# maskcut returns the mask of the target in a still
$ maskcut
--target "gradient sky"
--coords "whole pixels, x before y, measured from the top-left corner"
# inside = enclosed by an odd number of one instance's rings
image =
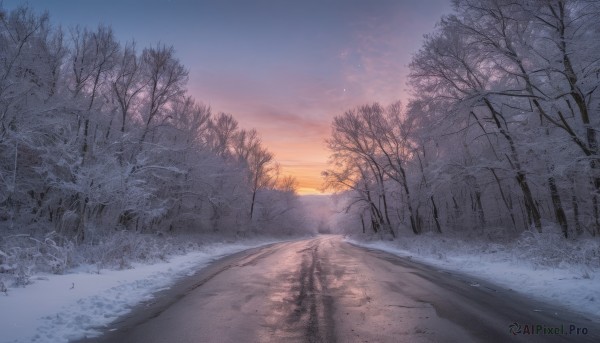
[[[190,71],[189,92],[199,101],[211,106],[214,112],[232,113],[244,128],[257,128],[265,145],[274,153],[285,174],[290,174],[298,178],[301,194],[317,193],[321,180],[320,172],[325,169],[328,154],[324,141],[329,134],[331,118],[355,106],[375,101],[387,104],[395,100],[405,100],[407,67],[413,53],[419,49],[423,35],[431,31],[441,16],[450,12],[450,0],[314,0],[248,1],[136,0],[60,0],[56,1],[30,0],[29,4],[37,11],[48,10],[53,23],[67,28],[77,25],[92,27],[103,24],[112,26],[117,37],[124,42],[134,38],[139,49],[159,42],[174,46],[180,60]],[[3,7],[10,10],[25,1],[3,0]]]

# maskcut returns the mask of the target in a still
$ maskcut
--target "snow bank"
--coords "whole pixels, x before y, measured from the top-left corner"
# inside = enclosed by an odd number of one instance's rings
[[[400,256],[410,257],[414,260],[450,270],[462,272],[494,283],[549,303],[558,304],[579,312],[600,318],[600,269],[597,264],[600,263],[600,257],[596,254],[600,245],[597,241],[578,243],[579,249],[572,247],[573,243],[564,243],[562,248],[551,238],[545,238],[535,247],[529,237],[523,237],[514,244],[494,244],[487,242],[466,242],[455,239],[430,235],[425,237],[403,238],[401,242],[393,241],[362,242],[348,239],[350,243],[391,253]],[[536,248],[544,249],[547,253],[537,252]],[[554,244],[554,250],[548,248],[547,244]]]
[[[39,274],[31,278],[32,283],[24,288],[11,288],[5,293],[0,293],[0,342],[66,342],[70,340],[99,335],[98,327],[105,326],[120,316],[127,313],[132,307],[142,301],[151,299],[154,293],[167,288],[174,283],[177,278],[192,274],[216,258],[254,247],[272,243],[272,241],[241,244],[211,244],[198,251],[179,256],[171,257],[169,261],[148,265],[136,263],[128,270],[98,270],[95,265],[80,266],[76,271],[63,275]]]

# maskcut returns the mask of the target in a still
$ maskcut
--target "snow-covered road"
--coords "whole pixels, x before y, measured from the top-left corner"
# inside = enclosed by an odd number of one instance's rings
[[[240,244],[215,244],[204,246],[203,250],[180,256],[171,257],[168,261],[150,265],[134,264],[133,268],[124,270],[98,270],[93,266],[83,266],[64,275],[37,275],[32,278],[33,283],[24,288],[9,288],[6,294],[0,293],[0,342],[63,342],[96,335],[117,318],[127,313],[136,305],[153,297],[156,292],[170,288],[177,280],[194,273],[219,257],[273,242],[271,241]],[[566,307],[592,318],[600,318],[600,289],[599,285],[600,271],[594,269],[584,270],[568,266],[552,268],[539,268],[526,261],[515,262],[515,258],[499,252],[491,255],[447,254],[443,256],[404,250],[393,243],[380,242],[370,243],[352,243],[370,248],[385,251],[448,270],[454,270],[480,279],[484,279],[527,296],[535,296],[538,300]]]
[[[247,252],[218,261],[203,271],[186,280],[187,287],[176,287],[163,293],[161,300],[138,308],[130,315],[109,327],[105,335],[96,339],[82,340],[81,343],[151,343],[174,342],[182,343],[211,342],[219,343],[340,342],[466,342],[502,343],[507,342],[597,342],[600,338],[600,325],[579,314],[551,303],[541,302],[480,279],[422,264],[384,252],[351,245],[336,236],[321,236],[315,238],[277,244]],[[539,331],[531,335],[531,324]]]

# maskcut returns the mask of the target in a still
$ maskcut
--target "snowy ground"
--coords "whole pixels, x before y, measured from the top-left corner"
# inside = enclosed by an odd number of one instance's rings
[[[118,317],[128,312],[131,307],[142,301],[152,298],[153,293],[169,287],[179,277],[190,275],[216,258],[254,247],[272,243],[270,242],[242,244],[213,244],[203,247],[202,251],[195,252],[180,256],[171,257],[169,261],[150,265],[134,264],[131,269],[121,270],[97,270],[95,266],[84,266],[63,275],[37,275],[32,278],[33,283],[24,288],[9,288],[6,294],[0,292],[0,342],[63,342],[87,336],[94,336],[98,334],[97,328],[108,324]]]
[[[63,275],[37,274],[30,279],[33,283],[24,288],[9,288],[6,294],[0,292],[0,342],[62,342],[98,334],[98,328],[108,324],[140,302],[152,298],[153,294],[168,287],[181,277],[192,274],[200,268],[220,256],[271,243],[271,241],[249,243],[227,244],[212,244],[203,246],[201,250],[180,256],[170,257],[168,262],[152,264],[132,264],[132,268],[123,270],[98,270],[95,265],[82,266]],[[566,306],[600,319],[600,244],[596,241],[575,245],[560,238],[525,237],[513,246],[488,243],[477,243],[432,236],[431,237],[403,238],[393,242],[360,242],[348,240],[355,244],[385,251],[429,264],[473,275],[525,294],[534,295],[541,300]]]
[[[498,245],[491,247],[463,247],[454,245],[445,240],[443,242],[435,238],[425,238],[420,240],[416,239],[407,243],[389,242],[364,242],[347,239],[354,244],[384,251],[400,256],[406,256],[416,261],[450,270],[457,271],[483,279],[549,303],[562,305],[575,311],[600,319],[600,268],[584,263],[574,263],[564,262],[540,263],[541,258],[546,262],[547,258],[543,256],[538,256],[531,258],[524,258],[514,251],[519,247],[513,249]],[[596,261],[600,256],[595,256]]]

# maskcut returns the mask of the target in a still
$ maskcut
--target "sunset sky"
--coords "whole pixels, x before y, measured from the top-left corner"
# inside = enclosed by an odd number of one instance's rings
[[[377,101],[386,104],[398,99],[405,100],[407,67],[412,55],[420,46],[423,34],[431,32],[439,18],[450,11],[450,0],[368,0],[302,1],[298,0],[266,1],[201,1],[115,0],[93,1],[71,0],[49,1],[27,1],[37,11],[48,10],[53,23],[67,29],[75,25],[94,27],[101,23],[112,26],[116,35],[123,42],[135,39],[139,48],[162,43],[174,46],[178,57],[189,70],[189,92],[199,101],[211,106],[214,112],[232,113],[244,128],[256,128],[266,146],[274,153],[285,174],[291,174],[298,179],[301,194],[317,193],[321,182],[320,172],[325,169],[328,154],[324,141],[329,134],[331,118],[357,105]],[[3,8],[11,9],[25,2],[12,0],[3,0]]]

